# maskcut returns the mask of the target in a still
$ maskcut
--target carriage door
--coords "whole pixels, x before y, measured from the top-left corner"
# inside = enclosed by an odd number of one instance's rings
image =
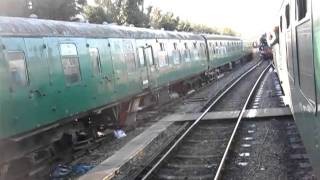
[[[113,100],[113,95],[112,97],[114,84],[113,71],[113,65],[112,63],[110,47],[108,45],[109,42],[103,39],[87,39],[87,43],[89,55],[90,64],[88,69],[91,69],[91,76],[92,80],[90,81],[92,84],[92,88],[96,88],[96,89],[92,91],[96,91],[96,97],[100,97],[99,98],[95,100],[102,104]]]
[[[48,92],[47,92],[50,80],[49,79],[49,70],[47,54],[47,49],[46,44],[43,40],[42,38],[25,38],[25,41],[27,53],[29,58],[27,60],[30,82],[30,95],[34,97],[34,98],[38,98],[44,96],[46,96]]]
[[[38,113],[39,117],[43,117],[51,112],[52,102],[52,97],[50,92],[51,88],[50,72],[48,64],[48,48],[46,42],[41,38],[25,38],[26,51],[27,57],[28,55],[27,61],[27,65],[30,79],[29,84],[30,89],[29,90],[29,96],[30,100],[32,100],[34,107],[37,107],[38,111],[33,113]],[[42,113],[42,115],[39,114]]]
[[[140,70],[141,84],[143,89],[145,89],[149,87],[149,72],[147,62],[146,60],[145,47],[138,47],[138,51],[139,65]]]
[[[297,14],[296,18],[297,22],[296,29],[296,34],[297,56],[298,64],[300,89],[309,103],[311,103],[315,108],[316,98],[315,90],[314,81],[315,83],[314,74],[313,50],[313,46],[312,33],[313,35],[312,29],[311,8],[310,1],[304,0],[297,0]]]
[[[152,72],[155,71],[155,64],[153,55],[153,51],[152,46],[145,44],[147,42],[144,40],[138,40],[136,41],[137,47],[137,52],[139,61],[139,65],[141,76],[141,84],[143,89],[145,89],[150,87],[153,85],[155,85],[155,83],[152,77]]]

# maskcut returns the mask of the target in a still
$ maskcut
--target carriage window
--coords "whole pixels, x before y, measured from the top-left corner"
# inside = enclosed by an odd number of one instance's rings
[[[167,55],[165,52],[160,52],[162,51],[158,52],[158,55],[159,67],[163,67],[169,65],[169,63]]]
[[[184,48],[185,46],[183,53],[183,57],[185,61],[185,62],[189,62],[191,59],[190,50],[189,52],[188,44],[186,43],[184,43]]]
[[[174,50],[172,52],[173,63],[176,64],[180,64],[180,51],[179,53],[177,43],[173,43],[173,46]]]
[[[98,48],[89,48],[90,59],[91,61],[93,73],[95,75],[100,75],[102,73],[101,62]]]
[[[155,65],[153,54],[153,53],[152,49],[153,50],[152,46],[148,46],[150,47],[144,49],[145,55],[145,62],[149,62],[150,65]]]
[[[298,18],[299,21],[305,17],[307,12],[307,0],[297,0],[297,12],[298,10],[297,14]]]
[[[144,66],[145,65],[144,52],[143,48],[138,48],[138,56],[139,58],[140,66]]]
[[[290,8],[289,4],[287,5],[286,6],[285,10],[286,24],[286,28],[289,28],[290,24]]]
[[[173,43],[174,50],[178,50],[177,45],[177,43]]]
[[[166,53],[164,43],[161,43],[160,41],[159,46],[160,44],[160,49],[157,54],[159,67],[163,67],[169,65],[169,61],[167,51]]]
[[[81,77],[80,68],[79,59],[77,51],[75,44],[68,43],[70,44],[60,44],[60,50],[62,62],[63,69],[65,77],[66,83],[68,85],[74,84],[79,82],[81,81]]]
[[[28,83],[28,78],[26,65],[25,56],[24,52],[20,51],[10,51],[7,53],[7,57],[9,62],[9,69],[11,76],[13,84],[13,85],[22,86],[26,86]]]

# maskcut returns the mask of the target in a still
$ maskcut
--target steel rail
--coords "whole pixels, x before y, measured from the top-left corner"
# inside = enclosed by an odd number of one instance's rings
[[[178,139],[170,148],[157,162],[142,178],[142,180],[145,180],[149,178],[150,176],[159,166],[168,156],[189,133],[199,122],[209,111],[224,95],[238,83],[241,79],[247,75],[262,63],[264,61],[261,61],[255,65],[251,68],[245,73],[243,74],[234,82],[225,90],[221,93],[207,109],[196,119],[193,123]]]
[[[219,164],[218,170],[217,170],[215,175],[214,180],[218,180],[221,174],[222,169],[225,163],[225,161],[231,146],[236,133],[238,129],[240,123],[244,114],[248,104],[256,88],[260,82],[262,78],[270,67],[271,65],[270,63],[264,70],[258,78],[251,90],[249,95],[248,96],[244,105],[240,113],[233,131],[229,140],[227,146],[225,150],[222,158]]]

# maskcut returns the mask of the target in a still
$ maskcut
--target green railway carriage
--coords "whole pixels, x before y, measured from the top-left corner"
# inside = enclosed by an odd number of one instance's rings
[[[209,35],[203,35],[206,39],[208,47],[209,61],[209,66],[213,68],[219,67],[232,62],[238,59],[243,55],[243,42],[240,38],[227,36]]]
[[[204,39],[200,36],[187,33],[177,33],[134,28],[76,23],[1,17],[0,22],[1,30],[1,111],[1,126],[0,137],[6,137],[21,133],[56,121],[92,109],[141,93],[145,89],[156,89],[173,81],[205,71],[207,67],[204,49]],[[182,48],[189,54],[182,58],[175,52]],[[182,40],[185,46],[179,45]]]
[[[279,43],[274,46],[275,58],[280,79],[283,83],[283,87],[285,91],[286,96],[289,100],[289,104],[293,113],[294,117],[310,158],[315,173],[318,178],[320,178],[320,119],[319,117],[320,91],[320,14],[319,9],[320,5],[320,1],[316,0],[284,0],[281,7],[280,11],[278,24],[279,28]]]
[[[92,138],[96,140],[106,131],[104,127],[111,123],[117,128],[135,118],[135,113],[140,109],[156,102],[160,104],[161,100],[170,98],[170,93],[184,94],[194,88],[194,84],[202,85],[213,79],[218,69],[225,65],[229,67],[234,62],[246,56],[247,52],[239,38],[222,36],[200,35],[182,32],[176,32],[110,25],[98,25],[85,23],[67,22],[21,18],[0,17],[0,149],[6,149],[0,156],[0,168],[10,166],[12,160],[22,160],[29,163],[29,157],[36,156],[41,152],[60,152],[56,146],[67,143],[71,148],[78,143],[79,136],[86,137],[84,141],[90,143]],[[214,47],[208,47],[208,42],[213,43]]]
[[[18,18],[0,17],[1,71],[1,126],[0,137],[2,138],[18,134],[53,123],[58,120],[73,116],[86,111],[119,101],[124,98],[136,95],[147,89],[153,90],[169,84],[173,82],[205,72],[210,68],[216,68],[236,60],[242,51],[241,39],[223,36],[206,36],[205,40],[202,36],[189,33],[168,32],[164,31],[109,25],[99,25]],[[214,45],[210,48],[208,57],[206,40]]]

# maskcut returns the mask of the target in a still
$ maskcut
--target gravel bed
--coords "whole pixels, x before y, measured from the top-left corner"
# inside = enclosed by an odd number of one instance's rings
[[[235,140],[224,169],[222,179],[231,180],[251,180],[261,179],[290,180],[311,179],[315,179],[312,173],[312,169],[298,131],[292,117],[271,117],[271,118],[248,120],[243,121],[240,128],[240,132],[236,136]],[[257,104],[251,103],[250,108],[284,107],[282,96],[282,92],[279,92],[279,81],[274,71],[270,70],[263,80],[259,89],[255,97]]]

